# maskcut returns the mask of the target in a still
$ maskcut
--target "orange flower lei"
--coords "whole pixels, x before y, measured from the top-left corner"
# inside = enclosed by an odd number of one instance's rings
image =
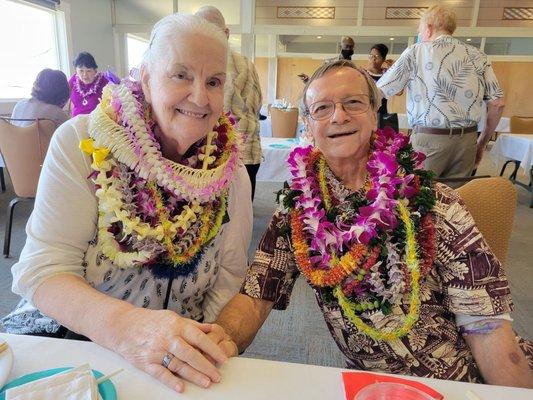
[[[300,211],[294,210],[291,214],[292,242],[295,252],[295,257],[301,272],[307,279],[310,284],[317,287],[333,287],[339,284],[342,280],[355,271],[360,268],[367,253],[367,246],[360,244],[353,245],[348,252],[344,254],[341,258],[333,262],[329,270],[313,269],[309,257],[309,250],[303,229],[304,228],[300,218]]]

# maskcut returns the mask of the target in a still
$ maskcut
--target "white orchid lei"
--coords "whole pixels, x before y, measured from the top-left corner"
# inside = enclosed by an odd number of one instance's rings
[[[225,115],[221,116],[217,124],[204,140],[192,146],[179,164],[164,158],[154,132],[149,110],[138,82],[126,80],[117,85],[109,83],[104,90],[101,102],[89,118],[89,138],[80,143],[80,149],[92,155],[94,172],[89,177],[94,181],[98,200],[98,238],[103,254],[120,268],[150,267],[156,275],[165,274],[169,269],[174,269],[178,275],[185,275],[194,270],[205,246],[218,234],[225,215],[229,185],[235,173],[240,159],[240,138],[232,126],[233,122]]]

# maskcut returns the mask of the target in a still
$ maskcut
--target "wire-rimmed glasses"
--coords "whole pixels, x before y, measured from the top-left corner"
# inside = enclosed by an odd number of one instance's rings
[[[336,102],[330,101],[319,101],[312,104],[308,107],[307,114],[313,119],[318,121],[326,119],[330,117],[334,114],[336,105],[341,104],[344,111],[351,115],[356,115],[364,113],[370,108],[370,100],[368,95],[364,94],[358,94],[348,97],[341,101]]]

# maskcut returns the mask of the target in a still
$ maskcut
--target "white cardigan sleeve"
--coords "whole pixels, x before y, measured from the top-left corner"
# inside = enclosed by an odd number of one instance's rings
[[[219,271],[216,281],[205,297],[203,302],[204,322],[211,322],[215,320],[222,309],[233,296],[238,293],[246,272],[248,263],[247,253],[252,234],[253,218],[251,196],[251,183],[245,167],[241,165],[230,187],[228,203],[228,214],[230,219],[219,240],[220,246],[216,261]]]
[[[97,204],[92,183],[87,178],[91,171],[90,158],[79,149],[79,141],[87,137],[87,116],[80,116],[69,121],[59,127],[53,136],[40,176],[34,208],[26,227],[27,239],[19,260],[12,268],[13,280],[12,291],[31,301],[36,290],[46,279],[59,274],[74,274],[84,277],[83,257],[89,242],[95,234],[97,218]]]

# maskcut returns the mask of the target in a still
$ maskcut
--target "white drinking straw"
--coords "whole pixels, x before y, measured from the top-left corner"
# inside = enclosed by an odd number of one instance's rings
[[[108,380],[112,377],[120,373],[125,369],[122,368],[120,368],[112,372],[107,375],[101,377],[96,380],[96,382],[98,385]]]

